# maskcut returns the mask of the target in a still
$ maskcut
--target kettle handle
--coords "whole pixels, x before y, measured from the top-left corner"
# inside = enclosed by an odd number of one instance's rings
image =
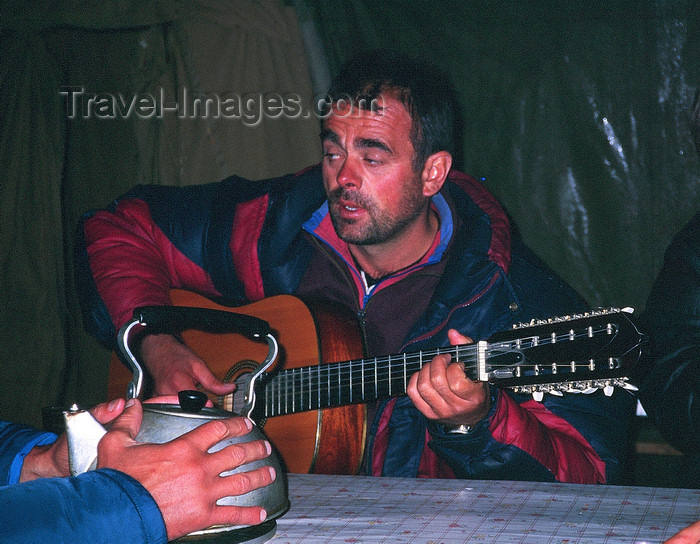
[[[270,333],[271,328],[268,322],[260,318],[238,313],[205,308],[180,306],[147,306],[134,309],[133,319],[148,327],[150,333],[178,333],[185,330],[193,329],[216,333],[235,332],[245,335],[252,339],[262,338]]]
[[[100,440],[107,432],[104,428],[92,415],[89,411],[79,409],[77,405],[73,405],[69,410],[63,412],[66,432],[70,475],[75,476],[96,468],[97,462],[97,447]]]
[[[143,383],[143,370],[129,346],[129,337],[134,327],[148,327],[148,333],[167,333],[174,334],[189,329],[193,329],[216,333],[235,332],[242,334],[254,340],[267,340],[269,351],[267,358],[252,376],[251,383],[275,361],[278,351],[277,343],[271,333],[271,328],[268,322],[259,318],[239,313],[203,308],[180,306],[148,306],[135,309],[131,320],[123,325],[118,334],[118,346],[133,375],[132,381],[127,386],[127,399],[139,397]],[[248,389],[246,406],[251,412],[254,404],[254,390],[250,382]]]

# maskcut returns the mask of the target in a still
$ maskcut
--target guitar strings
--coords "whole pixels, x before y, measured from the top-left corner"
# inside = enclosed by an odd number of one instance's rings
[[[294,411],[299,407],[309,409],[333,405],[337,401],[363,402],[367,398],[373,399],[405,393],[410,376],[421,368],[425,360],[429,360],[438,354],[449,353],[459,362],[467,363],[465,373],[478,367],[478,344],[438,348],[421,352],[400,354],[288,369],[272,375],[265,385],[263,399],[267,410],[285,412]],[[523,357],[521,361],[504,363],[489,363],[490,368],[524,367],[526,359],[520,350],[538,346],[553,344],[563,339],[572,340],[585,336],[589,337],[601,332],[609,333],[606,327],[596,331],[589,330],[585,332],[556,335],[544,339],[534,336],[512,341],[491,344],[486,351],[487,356],[499,355],[516,352]],[[592,360],[587,363],[572,362],[563,364],[541,365],[533,364],[531,370],[555,374],[562,368],[569,374],[581,369],[596,370]]]
[[[304,374],[320,374],[333,372],[335,374],[353,376],[358,373],[362,376],[367,374],[367,368],[388,368],[392,379],[404,375],[403,368],[415,367],[418,371],[422,367],[426,359],[430,360],[437,354],[449,354],[457,357],[455,362],[477,362],[465,367],[465,371],[478,368],[478,345],[461,345],[433,349],[415,353],[398,354],[301,367],[283,370],[271,377],[270,382],[284,379],[285,375]],[[513,341],[492,344],[486,351],[487,356],[500,355],[507,353],[519,352],[523,349],[556,343],[556,341],[548,339],[544,340],[533,338],[529,340],[522,341],[519,348],[513,349]],[[489,367],[494,368],[506,368],[515,366],[513,362],[504,363],[490,362]],[[576,368],[588,368],[590,363],[575,363]],[[522,367],[527,360],[524,356],[517,364]],[[555,365],[568,368],[572,367],[571,363]],[[573,336],[566,334],[567,339],[583,336],[583,334]],[[533,366],[547,367],[548,365],[532,363]],[[399,361],[403,361],[405,365],[395,364]]]

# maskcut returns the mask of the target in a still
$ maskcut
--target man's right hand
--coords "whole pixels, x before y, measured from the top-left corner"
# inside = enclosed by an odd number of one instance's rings
[[[169,540],[173,540],[191,532],[215,525],[253,525],[264,521],[267,514],[263,508],[258,506],[244,507],[216,504],[221,497],[241,495],[272,483],[276,477],[273,467],[262,467],[246,472],[220,477],[221,473],[251,462],[265,458],[272,452],[268,441],[260,440],[230,445],[216,452],[208,453],[210,448],[223,440],[248,434],[253,424],[245,418],[238,417],[211,421],[169,442],[162,444],[139,443],[134,440],[140,428],[143,412],[139,400],[131,400],[98,445],[98,468],[111,468],[126,473],[140,482],[155,500],[163,516]]]
[[[213,374],[205,362],[174,336],[167,334],[153,334],[143,338],[140,349],[142,359],[154,381],[155,388],[154,395],[172,395],[184,390],[194,390],[200,388],[215,395],[226,395],[232,393],[235,388],[235,384],[222,382]]]

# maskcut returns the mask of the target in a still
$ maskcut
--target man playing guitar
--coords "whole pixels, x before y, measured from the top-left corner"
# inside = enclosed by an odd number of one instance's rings
[[[355,315],[366,354],[374,356],[436,348],[482,340],[518,322],[586,311],[582,299],[529,251],[515,235],[501,206],[479,181],[452,169],[454,116],[448,83],[433,67],[379,53],[361,55],[347,64],[333,82],[321,124],[322,164],[282,178],[252,182],[234,176],[216,184],[186,187],[140,186],[121,198],[109,209],[87,213],[81,225],[78,253],[78,282],[88,329],[112,346],[116,330],[129,319],[134,308],[146,305],[169,305],[171,288],[181,288],[243,304],[281,294],[291,294],[306,300],[342,306]],[[436,354],[408,379],[405,396],[394,397],[379,404],[367,438],[365,472],[373,475],[551,480],[586,483],[619,482],[634,398],[623,391],[545,397],[541,400],[467,377],[462,363],[445,354]],[[235,386],[225,383],[176,336],[159,334],[145,337],[140,352],[158,395],[199,387],[216,395],[227,395]]]

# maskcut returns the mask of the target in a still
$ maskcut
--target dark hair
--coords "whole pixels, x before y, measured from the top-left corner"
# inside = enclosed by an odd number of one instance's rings
[[[356,106],[370,109],[380,94],[389,93],[403,104],[412,119],[411,141],[415,154],[413,167],[416,171],[421,169],[429,156],[438,151],[447,151],[454,155],[455,102],[452,87],[444,74],[437,68],[426,62],[380,50],[375,50],[358,55],[345,64],[333,81],[329,90],[327,106],[342,100],[349,100]]]

